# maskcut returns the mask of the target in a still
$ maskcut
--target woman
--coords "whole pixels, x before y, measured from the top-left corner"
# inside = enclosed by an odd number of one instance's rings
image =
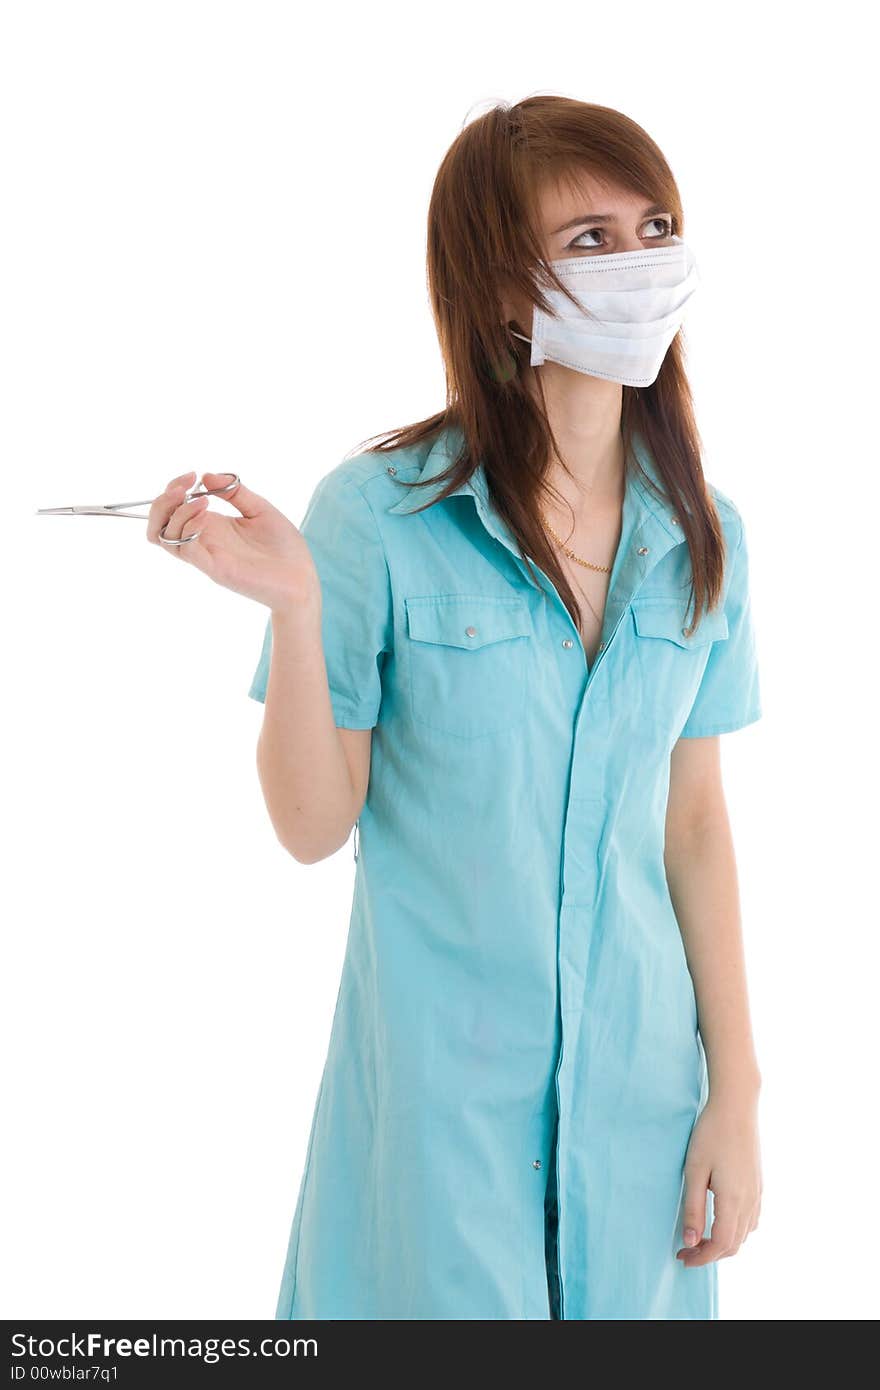
[[[736,1251],[758,1220],[757,1074],[744,981],[735,863],[720,777],[718,736],[761,716],[743,522],[732,501],[704,480],[678,328],[696,277],[676,185],[662,153],[639,126],[615,110],[546,95],[492,110],[463,129],[441,164],[429,211],[429,287],[449,384],[446,410],[337,465],[318,484],[299,529],[244,485],[232,497],[242,517],[226,518],[179,500],[194,474],[178,479],[154,506],[149,538],[271,610],[250,695],[266,703],[258,754],[261,785],[279,841],[303,864],[326,858],[355,831],[355,888],[346,957],[276,1309],[279,1319],[715,1319],[717,1259]]]

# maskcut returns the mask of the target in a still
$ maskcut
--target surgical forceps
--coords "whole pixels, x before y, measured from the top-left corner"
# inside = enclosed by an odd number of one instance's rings
[[[130,517],[143,520],[148,519],[148,514],[133,510],[133,508],[150,508],[156,499],[147,499],[142,501],[126,502],[114,504],[104,504],[65,506],[37,509],[37,514],[48,515],[86,515]],[[178,506],[202,496],[230,494],[240,484],[240,475],[233,473],[227,473],[232,479],[231,483],[220,488],[195,490],[186,494]],[[164,526],[159,534],[162,541],[168,545],[181,545],[197,539],[201,532],[177,540],[164,537]]]

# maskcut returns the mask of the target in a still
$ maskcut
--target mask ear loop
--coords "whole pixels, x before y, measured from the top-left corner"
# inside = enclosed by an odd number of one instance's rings
[[[534,343],[533,339],[517,332],[516,330],[510,329],[511,333],[531,345],[530,364],[533,366],[542,365],[546,359],[542,350]]]

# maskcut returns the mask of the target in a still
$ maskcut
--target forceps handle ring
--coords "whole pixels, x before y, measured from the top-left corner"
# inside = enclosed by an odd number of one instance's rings
[[[233,481],[229,484],[217,489],[205,489],[186,494],[184,503],[202,496],[219,495],[232,491],[241,482],[238,474],[231,474]],[[201,530],[189,536],[177,539],[165,537],[165,526],[159,530],[159,539],[166,545],[180,546],[198,539],[201,534]]]
[[[170,538],[166,538],[164,533],[165,527],[160,528],[159,538],[164,544],[168,545],[179,546],[197,540],[201,534],[200,530],[189,536],[178,539]]]

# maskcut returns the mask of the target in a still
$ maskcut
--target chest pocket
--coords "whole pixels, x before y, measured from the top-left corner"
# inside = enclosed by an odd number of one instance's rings
[[[636,630],[640,637],[660,638],[686,650],[694,650],[728,637],[728,623],[726,614],[721,609],[704,614],[697,628],[691,636],[685,633],[683,603],[654,599],[648,601],[634,601],[633,612]]]
[[[637,709],[639,719],[647,719],[675,737],[687,718],[697,693],[714,642],[727,640],[729,633],[727,615],[721,610],[704,613],[693,635],[685,634],[686,602],[680,599],[670,600],[653,598],[633,601],[632,610],[635,635],[635,675],[640,697]]]
[[[436,594],[405,597],[412,717],[417,722],[452,736],[470,738],[513,730],[524,719],[532,625],[528,607],[524,599],[500,596],[457,594]]]

